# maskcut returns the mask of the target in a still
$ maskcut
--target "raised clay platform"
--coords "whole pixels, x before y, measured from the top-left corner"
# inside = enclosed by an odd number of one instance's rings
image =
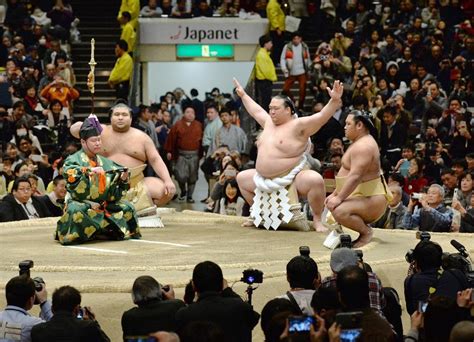
[[[72,247],[63,247],[53,239],[57,219],[44,219],[0,224],[0,308],[5,306],[4,288],[7,281],[18,273],[18,263],[25,259],[33,259],[35,265],[31,272],[32,277],[41,276],[45,281],[50,297],[54,289],[62,285],[71,285],[79,289],[83,294],[82,304],[91,306],[104,330],[113,341],[122,341],[120,321],[122,313],[133,306],[130,291],[134,279],[141,275],[151,275],[163,284],[172,284],[175,288],[177,298],[182,298],[185,284],[190,280],[194,264],[208,259],[216,262],[223,268],[224,276],[231,284],[240,280],[243,270],[250,267],[264,271],[264,281],[254,293],[253,302],[255,309],[260,312],[267,301],[286,292],[288,288],[285,275],[286,264],[294,256],[298,255],[299,246],[308,245],[323,277],[330,274],[329,261],[331,251],[321,246],[326,234],[312,232],[270,231],[240,227],[243,218],[229,217],[192,211],[175,212],[170,210],[161,215],[166,228],[142,229],[142,241],[122,241],[118,242],[100,241]],[[404,257],[407,250],[417,244],[414,231],[397,231],[375,229],[373,241],[363,248],[364,260],[369,263],[385,285],[396,288],[404,306],[403,281],[406,275],[407,267]],[[464,244],[470,253],[474,253],[474,234],[439,233],[432,235],[432,240],[440,243],[444,251],[455,252],[449,241],[455,239]],[[245,298],[245,285],[238,281],[233,288]],[[254,341],[263,341],[262,333],[259,326],[254,331]],[[408,315],[404,312],[404,328],[408,328]]]

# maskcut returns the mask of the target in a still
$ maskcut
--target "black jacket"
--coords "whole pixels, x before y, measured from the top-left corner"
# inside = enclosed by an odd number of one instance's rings
[[[42,201],[49,211],[51,216],[53,217],[62,216],[63,214],[64,209],[64,205],[63,203],[61,207],[53,203],[48,195],[45,195],[41,196],[36,197],[41,201]]]
[[[28,220],[29,218],[21,205],[17,203],[17,202],[12,194],[7,194],[0,203],[0,222],[4,222],[24,220]],[[51,217],[51,215],[48,209],[43,202],[34,196],[31,196],[32,204],[36,210],[40,218]]]
[[[59,311],[61,312],[56,312],[50,321],[34,326],[31,332],[31,338],[32,342],[48,342],[52,341],[71,342],[80,342],[84,341],[93,342],[109,342],[110,340],[107,336],[101,329],[97,321],[77,319],[72,313]]]
[[[258,322],[260,316],[252,310],[252,306],[245,302],[228,287],[222,293],[214,292],[205,292],[200,294],[198,301],[186,307],[179,310],[176,315],[179,330],[185,328],[188,323],[196,321],[209,321],[218,325],[223,331],[226,337],[225,341],[230,342],[243,342],[252,340],[252,330]]]
[[[124,338],[127,336],[144,336],[157,331],[177,331],[177,325],[175,317],[177,311],[185,305],[183,301],[174,299],[172,300],[161,300],[155,299],[137,307],[135,307],[123,313],[121,322]]]

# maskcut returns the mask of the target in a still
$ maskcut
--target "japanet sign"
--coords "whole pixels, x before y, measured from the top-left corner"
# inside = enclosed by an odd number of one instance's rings
[[[204,18],[182,19],[158,18],[139,18],[140,38],[140,44],[148,45],[149,44],[257,44],[259,37],[268,31],[268,23],[267,19],[253,19],[249,20],[237,18]]]

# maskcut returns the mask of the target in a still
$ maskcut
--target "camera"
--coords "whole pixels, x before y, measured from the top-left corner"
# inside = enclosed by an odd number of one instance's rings
[[[351,236],[348,234],[343,234],[341,235],[340,236],[340,248],[346,247],[347,248],[352,248],[352,243]]]
[[[288,332],[291,334],[309,334],[311,326],[315,327],[315,321],[314,317],[310,316],[290,316],[288,320],[289,320],[289,327]]]
[[[429,232],[423,231],[421,231],[416,232],[416,238],[420,240],[421,241],[429,241],[431,240],[431,236]],[[413,256],[414,250],[415,249],[409,249],[406,254],[405,256],[405,260],[409,263],[411,264],[414,260],[414,254]]]
[[[326,61],[328,58],[328,56],[326,55],[320,55],[320,60],[322,61]]]
[[[474,287],[474,273],[471,262],[469,260],[469,255],[466,250],[465,247],[455,240],[451,240],[451,245],[457,249],[460,253],[443,253],[442,260],[442,266],[443,270],[456,269],[461,271],[465,275],[469,285],[469,287]]]
[[[300,246],[299,248],[300,256],[306,257],[310,257],[310,248],[307,246]]]
[[[243,276],[241,279],[241,281],[249,285],[251,285],[255,283],[263,283],[263,272],[259,270],[255,269],[248,269],[243,271]]]
[[[30,269],[34,267],[34,262],[31,260],[24,260],[19,263],[19,274],[20,276],[24,274],[29,278],[31,278],[30,273]],[[40,277],[36,277],[32,279],[34,282],[36,291],[41,291],[43,288],[44,280]]]
[[[412,193],[411,198],[414,200],[421,200],[423,196],[423,194],[421,193]]]

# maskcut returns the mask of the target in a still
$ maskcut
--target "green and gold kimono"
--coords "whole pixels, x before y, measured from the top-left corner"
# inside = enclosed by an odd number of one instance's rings
[[[134,208],[131,203],[121,198],[129,188],[128,182],[120,180],[122,166],[100,155],[96,155],[96,161],[88,157],[84,151],[80,150],[66,159],[64,165],[64,177],[67,182],[67,189],[70,197],[67,201],[64,213],[57,224],[56,239],[64,245],[81,243],[92,240],[97,237],[118,240],[141,237]],[[95,167],[102,167],[105,172],[98,174],[92,173],[91,169]]]

